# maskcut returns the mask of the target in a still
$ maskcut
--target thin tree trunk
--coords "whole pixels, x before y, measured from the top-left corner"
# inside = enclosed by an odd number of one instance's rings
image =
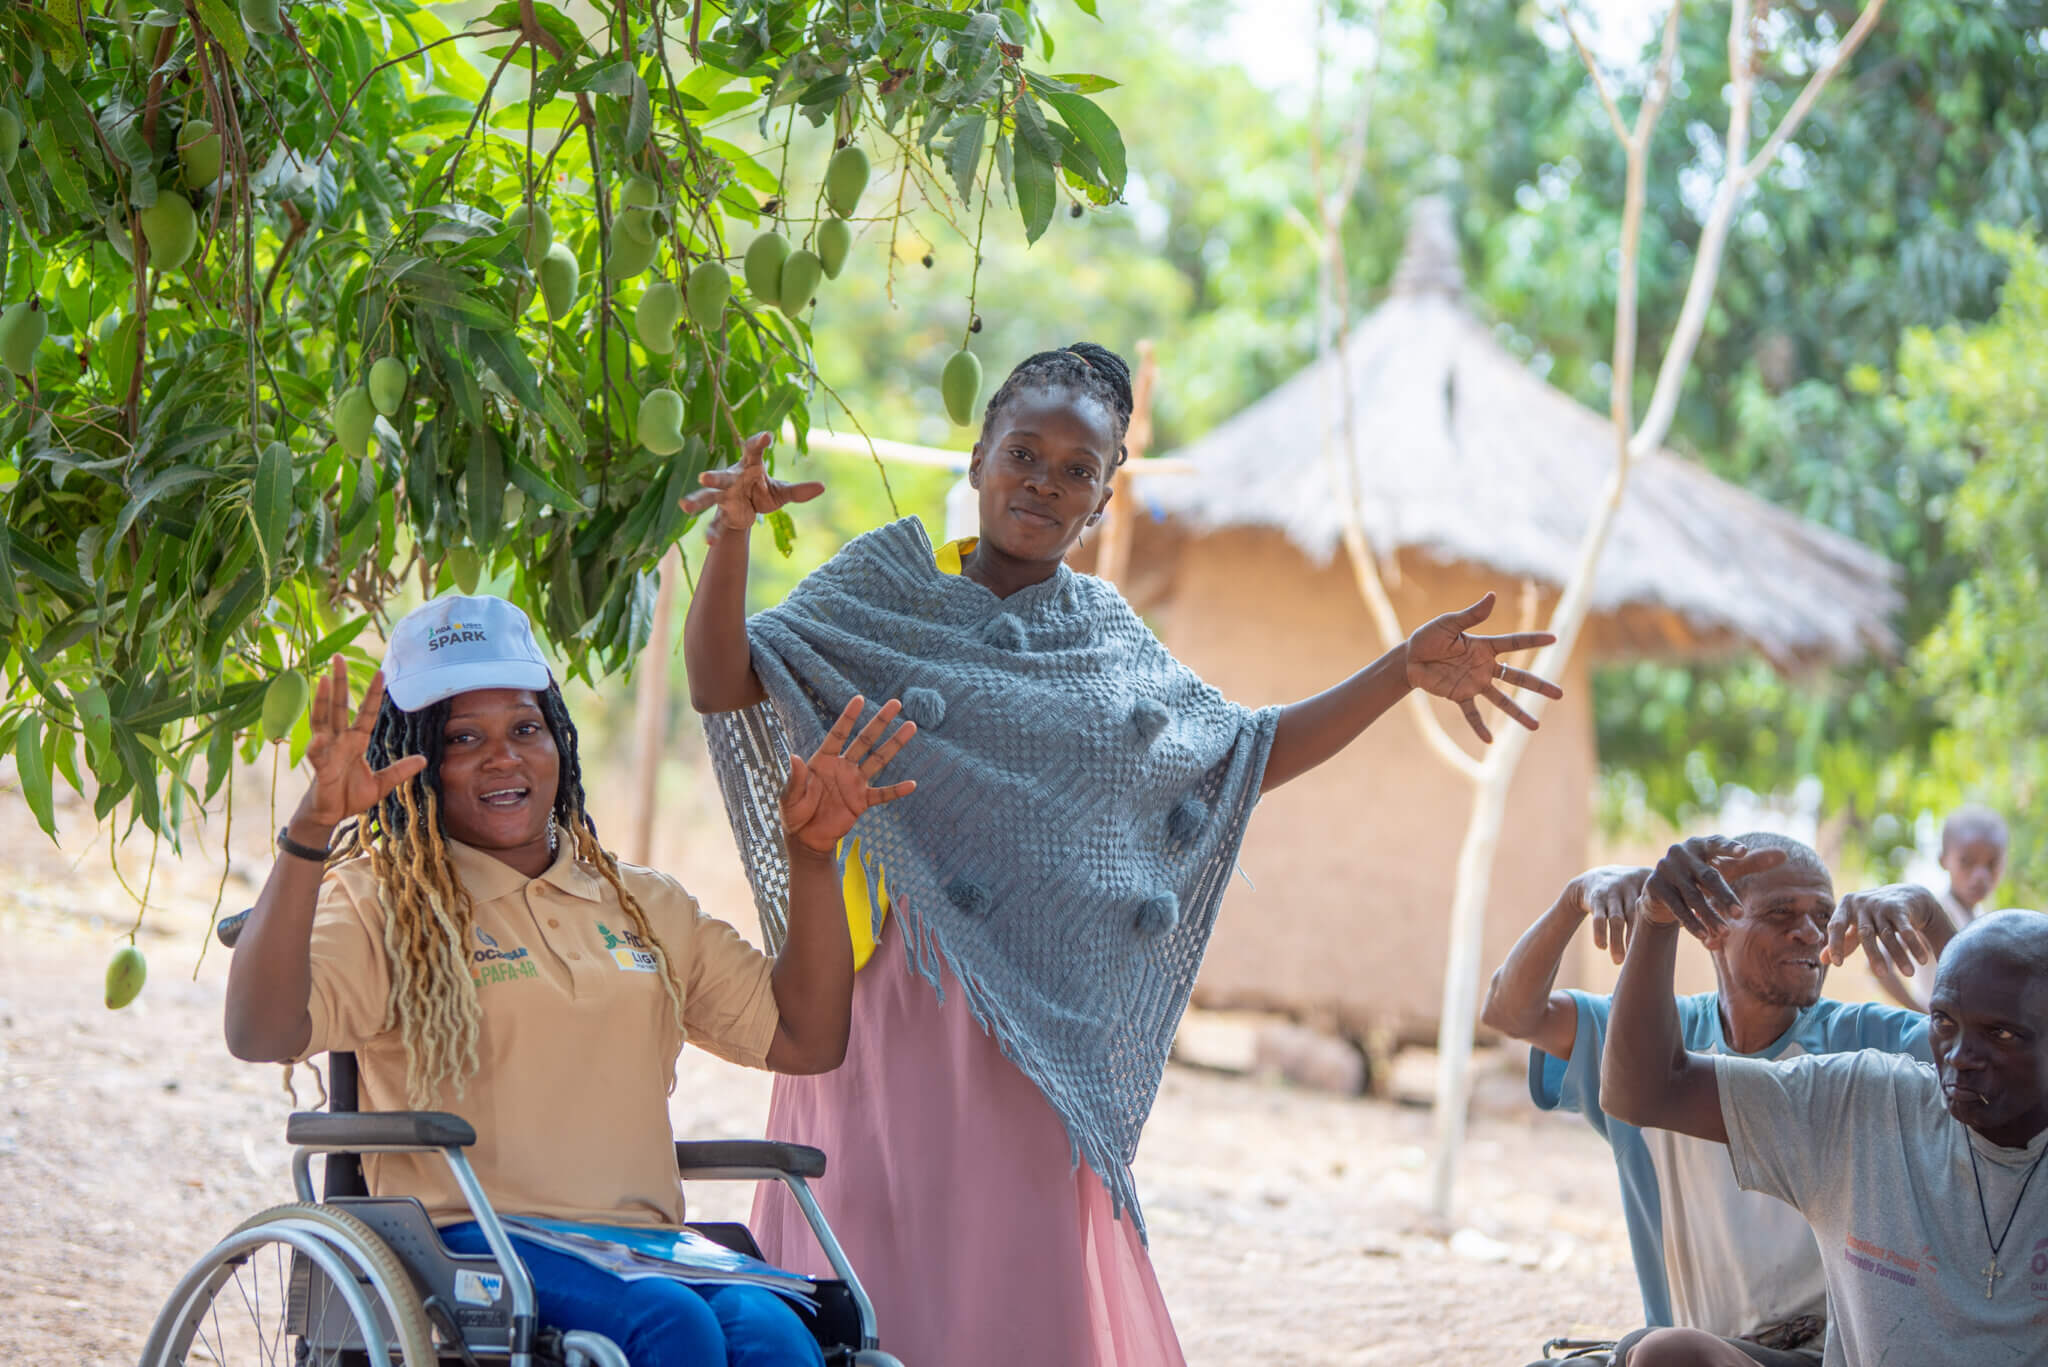
[[[1588,615],[1599,562],[1621,506],[1633,460],[1661,446],[1669,429],[1716,288],[1730,226],[1744,195],[1808,112],[1821,89],[1844,65],[1874,26],[1886,0],[1871,0],[1827,64],[1814,75],[1757,157],[1746,160],[1755,80],[1751,0],[1733,0],[1729,32],[1730,110],[1723,175],[1705,222],[1681,313],[1659,367],[1655,390],[1641,426],[1631,431],[1630,387],[1636,338],[1636,279],[1648,143],[1669,88],[1678,30],[1678,4],[1669,10],[1658,68],[1632,131],[1625,128],[1590,53],[1578,47],[1628,154],[1611,404],[1617,461],[1549,626],[1558,639],[1537,658],[1533,671],[1555,680],[1561,676]],[[1439,1031],[1436,1152],[1432,1169],[1432,1209],[1440,1219],[1451,1215],[1457,1163],[1464,1135],[1485,912],[1508,794],[1531,733],[1510,726],[1485,758],[1458,867]],[[1525,697],[1524,706],[1540,719],[1545,699]]]

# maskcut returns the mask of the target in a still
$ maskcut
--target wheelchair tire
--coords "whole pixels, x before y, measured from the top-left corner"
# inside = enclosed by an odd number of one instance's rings
[[[284,1342],[296,1288],[304,1311],[304,1294],[292,1272],[303,1252],[284,1239],[261,1240],[264,1228],[288,1223],[315,1228],[317,1241],[338,1258],[341,1269],[370,1284],[365,1303],[383,1311],[399,1350],[391,1357],[393,1367],[434,1367],[437,1360],[433,1334],[414,1281],[388,1247],[365,1223],[335,1208],[292,1202],[268,1209],[240,1223],[187,1273],[150,1332],[141,1360],[143,1367],[183,1367],[195,1338],[200,1340],[199,1360],[222,1367],[240,1367],[240,1362],[275,1362]],[[342,1359],[339,1354],[304,1353],[284,1358],[311,1367]],[[381,1333],[379,1326],[364,1326],[362,1314],[352,1304],[348,1310],[358,1329]],[[257,1254],[266,1243],[276,1250],[268,1263]],[[272,1322],[265,1322],[267,1300]],[[359,1349],[348,1357],[361,1361]],[[246,1315],[247,1326],[234,1322]]]

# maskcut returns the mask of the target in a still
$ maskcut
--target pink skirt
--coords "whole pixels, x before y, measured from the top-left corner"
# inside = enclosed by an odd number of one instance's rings
[[[1113,1218],[1109,1192],[1091,1168],[1073,1165],[1064,1125],[1040,1092],[974,1021],[957,982],[947,973],[944,1002],[905,964],[898,917],[890,917],[876,952],[857,977],[848,1060],[832,1074],[775,1078],[767,1135],[824,1149],[828,1175],[814,1184],[817,1197],[876,1308],[881,1346],[913,1367],[1180,1367],[1185,1362],[1145,1249],[1131,1220]],[[751,1222],[768,1260],[795,1270],[830,1275],[800,1212],[779,1183],[759,1187]]]

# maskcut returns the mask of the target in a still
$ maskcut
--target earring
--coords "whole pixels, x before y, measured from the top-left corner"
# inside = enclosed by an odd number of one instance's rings
[[[548,846],[551,859],[557,854],[559,841],[558,827],[555,815],[551,810],[548,818],[547,831]]]

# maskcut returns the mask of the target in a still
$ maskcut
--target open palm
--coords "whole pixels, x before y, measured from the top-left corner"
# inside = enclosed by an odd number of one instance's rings
[[[1407,641],[1406,677],[1411,686],[1457,703],[1470,726],[1483,742],[1493,740],[1475,701],[1482,696],[1527,729],[1536,730],[1538,722],[1498,688],[1501,683],[1532,690],[1550,699],[1562,698],[1562,690],[1553,683],[1527,671],[1503,663],[1499,656],[1548,646],[1556,640],[1550,633],[1528,632],[1489,636],[1470,634],[1467,629],[1484,621],[1491,613],[1496,597],[1490,592],[1469,608],[1434,618],[1416,630]]]
[[[773,479],[766,471],[763,456],[770,441],[769,433],[760,433],[746,442],[739,463],[699,475],[703,488],[680,499],[680,506],[691,515],[716,506],[717,512],[706,533],[713,539],[723,527],[739,531],[750,527],[758,517],[778,510],[790,503],[807,502],[819,496],[825,487],[818,481],[790,482]]]
[[[317,687],[309,720],[311,735],[306,754],[314,780],[301,808],[309,819],[331,826],[367,810],[425,767],[424,756],[407,756],[375,771],[367,763],[367,752],[385,692],[381,670],[374,674],[353,720],[349,716],[349,689],[345,661],[337,654]]]
[[[879,786],[872,781],[917,733],[916,723],[907,721],[891,730],[901,711],[901,702],[892,698],[856,736],[852,730],[865,708],[865,699],[854,696],[808,761],[792,754],[790,774],[782,800],[783,823],[788,838],[819,854],[832,852],[866,810],[905,797],[917,788],[914,780]]]

